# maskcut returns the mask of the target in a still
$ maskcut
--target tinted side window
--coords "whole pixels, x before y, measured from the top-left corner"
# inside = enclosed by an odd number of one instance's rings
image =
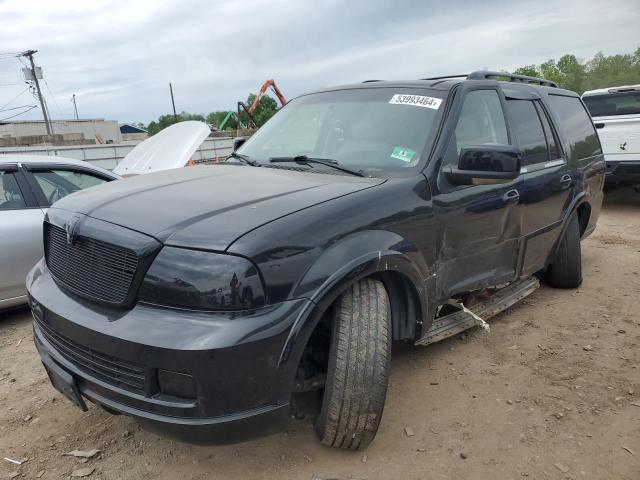
[[[467,93],[455,131],[458,154],[462,147],[472,145],[497,144],[504,145],[508,143],[506,126],[498,94],[493,90],[478,90]]]
[[[570,145],[572,160],[591,157],[602,153],[595,129],[587,112],[580,101],[578,97],[569,97],[557,95],[549,95],[549,100],[551,107],[559,119],[559,129]]]
[[[41,170],[37,171],[32,171],[33,175],[48,201],[51,204],[67,195],[76,191],[104,183],[106,180],[97,176],[80,171],[66,170]]]
[[[640,92],[620,92],[622,93],[607,94],[603,95],[587,96],[582,98],[593,117],[604,116],[613,116],[635,114],[640,114]]]
[[[522,165],[526,165],[547,162],[548,158],[547,146],[545,136],[541,122],[533,102],[528,100],[507,100],[506,105],[512,130],[515,134],[517,144],[522,151],[523,155]]]
[[[26,208],[26,204],[19,187],[14,173],[4,171],[0,171],[0,210],[10,210]]]
[[[549,157],[551,160],[558,159],[561,157],[560,151],[555,134],[552,128],[548,117],[543,107],[536,100],[536,108],[543,125],[544,130],[547,141],[549,153]]]
[[[460,152],[463,147],[493,144],[498,145],[509,145],[505,120],[497,90],[473,90],[466,95],[454,133],[450,141],[445,155],[444,164],[457,165]]]

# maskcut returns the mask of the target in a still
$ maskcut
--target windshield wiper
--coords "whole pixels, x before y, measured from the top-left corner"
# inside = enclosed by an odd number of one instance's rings
[[[257,161],[250,159],[250,157],[246,155],[240,154],[236,152],[232,152],[230,156],[227,158],[234,158],[240,160],[241,162],[255,167],[261,165]]]
[[[339,165],[338,161],[333,159],[325,159],[309,157],[306,155],[297,155],[299,156],[285,157],[272,157],[268,160],[272,163],[303,163],[312,164],[312,163],[324,165],[356,176],[362,177],[366,176],[362,172]]]

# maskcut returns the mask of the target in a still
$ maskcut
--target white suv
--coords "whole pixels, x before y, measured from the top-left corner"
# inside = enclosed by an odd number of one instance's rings
[[[640,84],[586,91],[582,97],[592,117],[600,139],[605,156],[606,166],[606,181],[608,185],[626,183],[636,184],[636,189],[640,189]]]

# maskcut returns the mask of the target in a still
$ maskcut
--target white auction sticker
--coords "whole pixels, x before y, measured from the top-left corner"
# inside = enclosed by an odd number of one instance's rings
[[[393,104],[409,105],[434,109],[438,109],[442,101],[442,99],[432,97],[416,95],[402,94],[395,94],[388,103]]]

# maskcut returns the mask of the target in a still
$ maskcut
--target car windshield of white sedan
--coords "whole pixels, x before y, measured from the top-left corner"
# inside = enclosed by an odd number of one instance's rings
[[[262,127],[237,152],[261,163],[300,156],[333,162],[352,169],[368,169],[375,170],[404,169],[417,165],[422,155],[440,109],[444,108],[442,93],[430,90],[385,87],[375,88],[351,89],[313,94],[297,98],[290,102]]]

